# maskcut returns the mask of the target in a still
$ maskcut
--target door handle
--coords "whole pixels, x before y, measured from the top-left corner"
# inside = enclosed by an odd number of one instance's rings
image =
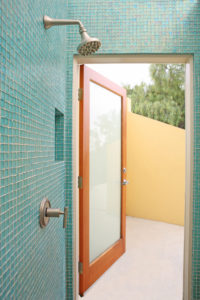
[[[57,217],[57,218],[61,216],[59,215],[63,215],[63,228],[66,228],[67,224],[67,223],[68,207],[64,207],[64,212],[59,209],[47,208],[46,211],[46,217]]]
[[[122,183],[122,185],[126,185],[129,184],[129,180],[128,182],[125,178]]]
[[[49,218],[54,217],[60,217],[60,215],[63,215],[63,228],[66,228],[67,224],[68,207],[64,207],[64,212],[59,209],[55,208],[57,209],[51,208],[51,206],[50,201],[45,197],[42,201],[40,205],[40,225],[42,228],[47,226],[47,225],[49,222]]]

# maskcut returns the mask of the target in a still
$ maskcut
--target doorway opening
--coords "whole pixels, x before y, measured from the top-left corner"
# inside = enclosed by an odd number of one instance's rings
[[[77,182],[77,178],[79,173],[79,169],[78,165],[79,157],[78,148],[79,142],[78,138],[79,134],[78,130],[79,126],[79,107],[77,99],[77,92],[79,84],[79,72],[80,64],[111,63],[140,63],[177,63],[185,64],[186,68],[185,72],[186,76],[185,92],[186,124],[186,173],[185,188],[186,190],[184,222],[184,266],[183,289],[184,299],[189,299],[190,292],[191,272],[191,234],[192,220],[191,216],[192,198],[192,163],[193,159],[192,154],[193,121],[192,88],[192,58],[189,56],[127,56],[97,56],[89,58],[82,58],[74,56],[74,99],[73,103],[74,113],[74,141],[75,145],[74,154],[74,182]],[[78,225],[79,216],[78,191],[74,185],[74,202],[75,208],[74,215],[76,222],[76,228],[74,234],[76,238],[74,269],[76,281],[75,291],[77,296],[79,290],[78,286],[79,284],[77,268],[78,268],[79,255],[78,238],[79,234]],[[133,120],[132,115],[128,121],[128,122],[134,124],[137,128],[143,126],[143,133],[145,132],[149,136],[147,129],[152,132],[151,128],[155,128],[155,124],[160,123],[157,121],[153,121],[157,123],[150,124],[146,117],[136,115]],[[139,230],[136,229],[139,223],[141,228],[148,226],[144,231],[146,234],[150,229],[150,225],[145,224],[141,224],[141,219],[132,219],[128,217],[127,223],[128,231],[132,225],[135,230],[136,237],[140,237]],[[157,219],[145,216],[144,212],[141,215],[141,205],[139,206],[138,218],[143,218],[156,220]],[[166,228],[167,232],[174,232],[174,227]],[[156,205],[148,203],[150,206],[146,209],[146,213],[150,211],[149,207]],[[138,184],[136,177],[135,178],[135,187],[133,187],[134,191]],[[134,205],[133,209],[135,213],[137,205]],[[133,147],[139,144],[138,139]],[[162,137],[163,127],[159,135]],[[155,228],[155,222],[150,224]],[[129,206],[129,215],[132,208]],[[162,221],[170,223],[170,221],[164,220]],[[147,206],[149,205],[144,205],[144,211]],[[141,134],[137,134],[141,139]],[[140,163],[144,160],[143,156]],[[151,148],[149,153],[153,152]],[[129,179],[127,173],[127,181]],[[145,267],[144,269],[144,277],[145,275]],[[133,271],[137,273],[137,269]],[[173,134],[170,130],[170,135]],[[163,148],[160,152],[163,153]],[[166,237],[162,236],[163,240]],[[150,146],[146,144],[145,147]],[[127,163],[127,170],[129,167]],[[124,259],[122,255],[121,260]],[[163,234],[165,229],[163,228]],[[157,134],[160,129],[158,129]]]

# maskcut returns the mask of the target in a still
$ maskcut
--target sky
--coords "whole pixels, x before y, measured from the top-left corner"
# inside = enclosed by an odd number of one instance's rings
[[[143,81],[149,84],[151,81],[149,73],[149,68],[150,64],[133,64],[129,63],[127,64],[88,64],[87,66],[99,73],[101,74],[115,83],[121,86],[130,84],[129,85],[132,87],[139,84]]]

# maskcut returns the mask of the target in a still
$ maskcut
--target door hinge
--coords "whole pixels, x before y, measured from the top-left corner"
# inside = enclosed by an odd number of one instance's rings
[[[83,264],[84,263],[80,262],[78,264],[78,272],[81,274],[83,274]]]
[[[78,176],[78,187],[80,190],[83,186],[83,181],[82,176]]]
[[[83,90],[84,89],[80,88],[78,90],[78,100],[81,101],[83,97]]]

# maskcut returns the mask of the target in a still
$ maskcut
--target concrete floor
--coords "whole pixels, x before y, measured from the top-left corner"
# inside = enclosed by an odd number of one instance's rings
[[[182,300],[183,255],[184,227],[180,226],[130,217],[127,217],[127,248],[126,252],[108,271],[103,274],[101,278],[86,291],[83,298],[79,297],[79,299],[88,300],[146,300]]]

